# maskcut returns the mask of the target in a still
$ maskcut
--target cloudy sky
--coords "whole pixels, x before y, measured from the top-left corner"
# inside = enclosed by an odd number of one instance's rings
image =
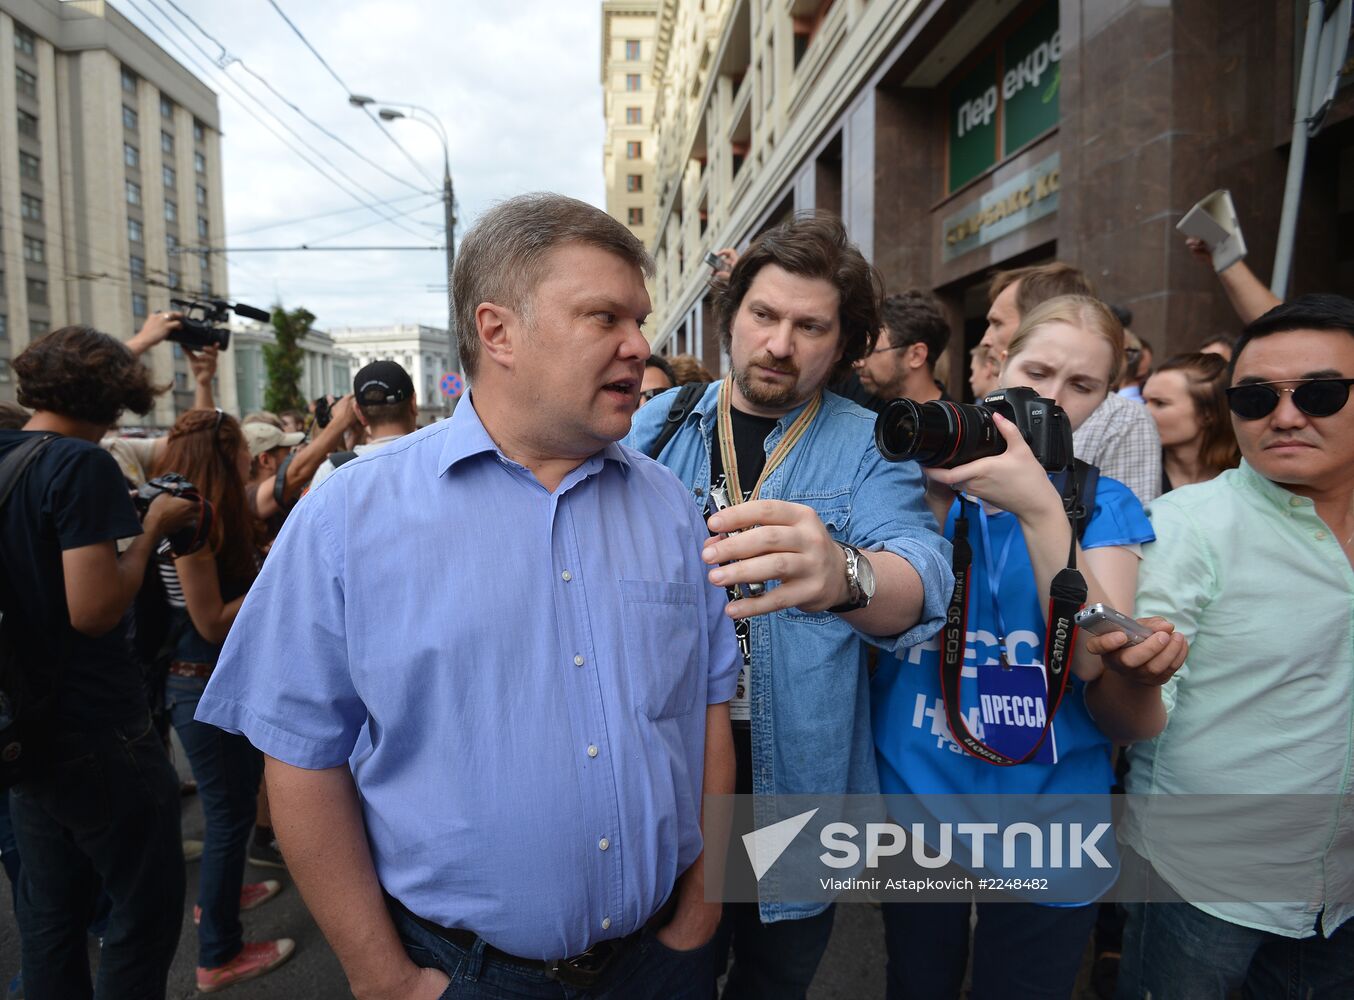
[[[447,130],[461,234],[492,203],[524,191],[549,189],[603,205],[602,148],[604,133],[599,75],[600,3],[591,0],[275,0],[351,91],[389,101],[423,105],[439,118]],[[227,242],[234,246],[442,244],[442,145],[432,128],[399,120],[388,127],[410,156],[406,157],[363,112],[349,106],[344,89],[280,16],[269,0],[112,0],[113,5],[216,91],[222,120]],[[311,309],[321,327],[411,322],[446,326],[445,255],[428,252],[323,252],[234,254],[228,259],[231,297],[265,308],[276,302]],[[326,159],[350,178],[350,195],[309,165],[256,119],[256,115],[301,148],[270,111],[303,137],[311,160]],[[291,111],[258,77],[320,124],[380,166],[370,165]],[[388,222],[357,202],[391,202],[380,211],[399,218]]]

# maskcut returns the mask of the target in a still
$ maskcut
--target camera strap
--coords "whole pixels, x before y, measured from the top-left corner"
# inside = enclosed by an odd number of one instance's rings
[[[1076,637],[1075,615],[1087,601],[1088,588],[1084,578],[1076,568],[1077,512],[1081,509],[1077,477],[1068,475],[1062,497],[1071,530],[1068,565],[1057,574],[1050,585],[1050,602],[1045,647],[1046,718],[1040,735],[1028,752],[1019,758],[1011,757],[985,744],[971,733],[961,710],[962,671],[967,641],[967,623],[972,564],[972,552],[969,540],[968,500],[961,495],[953,542],[953,567],[955,585],[942,633],[940,679],[947,722],[952,736],[966,752],[995,766],[1017,766],[1033,759],[1046,739],[1067,686]],[[990,581],[989,586],[995,589],[999,581]]]

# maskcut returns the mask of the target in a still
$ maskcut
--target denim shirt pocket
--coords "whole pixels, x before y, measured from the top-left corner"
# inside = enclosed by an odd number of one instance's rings
[[[704,678],[699,671],[700,659],[698,645],[702,638],[700,594],[696,584],[688,582],[620,580],[626,670],[636,708],[653,721],[685,716],[695,708],[698,691],[704,688]]]
[[[787,496],[785,501],[807,506],[813,509],[834,540],[844,541],[851,514],[851,496],[849,488],[843,487],[839,489]],[[837,616],[825,611],[819,612],[808,612],[792,607],[778,612],[778,617],[799,623],[825,625],[835,621]]]

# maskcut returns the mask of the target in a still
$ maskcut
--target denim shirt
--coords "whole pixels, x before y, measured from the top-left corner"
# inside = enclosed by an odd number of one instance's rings
[[[925,505],[923,477],[915,463],[888,463],[874,444],[874,414],[837,395],[825,392],[819,415],[785,461],[764,480],[759,497],[808,505],[817,513],[833,538],[865,550],[888,550],[909,561],[924,586],[924,605],[919,623],[902,634],[869,637],[835,614],[790,609],[751,618],[750,708],[753,788],[756,795],[877,794],[879,787],[871,731],[865,641],[895,653],[929,638],[940,630],[953,587],[950,548]],[[658,456],[690,491],[696,507],[705,510],[716,429],[719,383],[710,385],[691,414]],[[675,390],[659,396],[638,411],[625,444],[647,454],[657,438],[676,397]],[[763,921],[812,916],[826,905],[761,902]],[[783,416],[765,441],[769,454],[801,411],[802,406]]]

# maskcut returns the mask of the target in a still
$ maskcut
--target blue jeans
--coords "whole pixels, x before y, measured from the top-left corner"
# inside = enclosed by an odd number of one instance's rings
[[[1070,997],[1096,914],[1096,906],[1051,907],[1019,902],[981,902],[977,904],[978,918],[973,934],[973,964],[971,1000],[1015,1000]],[[969,953],[971,903],[966,902],[896,903],[882,905],[887,955],[887,1000],[953,1000],[959,996]]]
[[[226,964],[243,950],[243,931],[240,919],[240,898],[248,845],[253,827],[263,764],[263,755],[242,737],[196,721],[193,717],[207,680],[170,675],[166,686],[166,702],[172,722],[187,754],[206,821],[198,900],[202,913],[199,929],[198,966],[211,969]]]
[[[600,985],[590,990],[566,986],[546,977],[545,972],[488,957],[481,938],[469,949],[460,948],[426,929],[397,908],[392,908],[392,918],[410,959],[419,967],[440,969],[451,977],[451,982],[439,1000],[482,998],[496,1000],[539,998],[563,1000],[710,1000],[714,987],[713,942],[691,951],[676,952],[659,943],[654,932],[644,931],[640,941],[619,957]]]
[[[835,905],[812,917],[763,923],[756,903],[726,903],[720,927],[716,935],[716,970],[722,973],[731,947],[734,959],[723,992],[723,1000],[803,1000],[828,946],[835,914]]]
[[[1345,922],[1330,938],[1315,937],[1295,939],[1231,923],[1210,915],[1186,902],[1126,903],[1127,918],[1117,991],[1117,1000],[1136,1000],[1149,996],[1154,1000],[1226,998],[1236,989],[1249,1000],[1346,998],[1354,995],[1354,921]]]
[[[148,1000],[165,997],[167,975],[178,943],[183,912],[185,880],[182,855],[178,779],[148,715],[136,724],[90,733],[55,734],[50,744],[45,771],[11,790],[11,815],[22,860],[18,911],[26,996],[33,1000]],[[99,897],[100,883],[112,903],[95,985],[91,983],[85,935]]]

